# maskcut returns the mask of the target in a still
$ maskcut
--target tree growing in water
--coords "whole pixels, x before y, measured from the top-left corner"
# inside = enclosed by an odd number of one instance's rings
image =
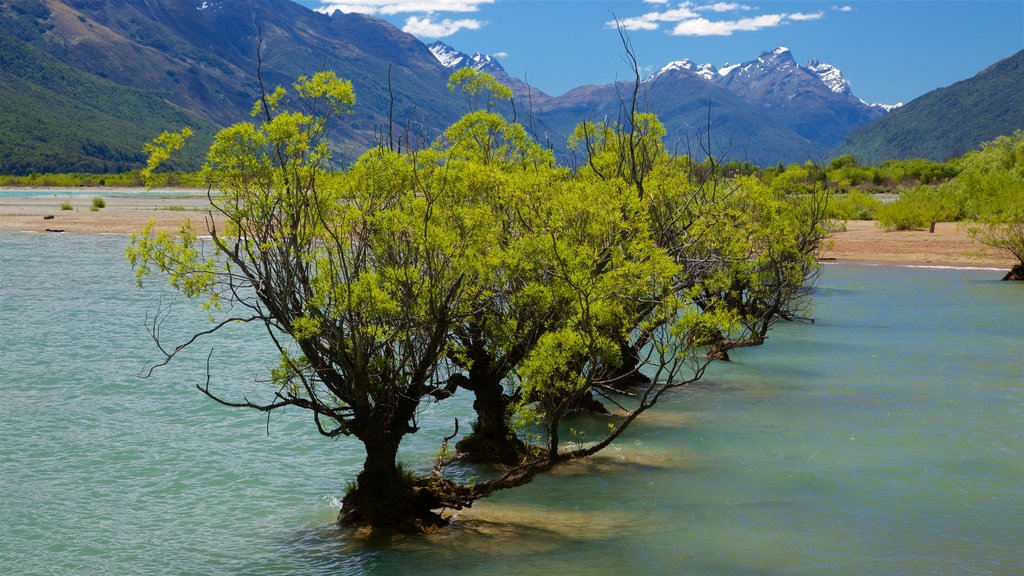
[[[483,111],[465,118],[434,148],[400,154],[383,147],[370,150],[345,172],[329,172],[328,124],[355,103],[351,85],[329,73],[320,73],[262,96],[252,110],[259,123],[239,123],[219,132],[197,177],[209,187],[210,210],[224,226],[207,219],[209,241],[203,241],[189,223],[176,236],[148,230],[133,238],[126,252],[141,281],[156,270],[165,275],[173,287],[221,315],[211,328],[172,348],[159,341],[160,314],[152,320],[151,331],[169,361],[210,334],[240,323],[261,323],[280,354],[267,401],[221,398],[207,381],[197,388],[221,404],[269,412],[290,406],[308,410],[318,433],[328,437],[351,436],[361,441],[367,457],[338,515],[340,523],[366,525],[385,533],[422,531],[445,523],[438,510],[462,508],[501,489],[519,486],[561,461],[589,456],[606,447],[668,391],[699,378],[708,362],[698,354],[708,334],[721,328],[719,316],[700,313],[673,289],[680,268],[651,238],[645,210],[636,194],[613,184],[595,187],[554,166],[521,130]],[[449,396],[462,369],[480,368],[489,359],[498,359],[543,406],[544,447],[492,480],[463,485],[444,476],[441,465],[425,476],[406,473],[395,458],[403,437],[416,431],[420,403]],[[572,401],[591,391],[597,377],[619,361],[617,342],[640,325],[648,334],[655,379],[601,439],[562,451],[559,429]],[[150,172],[182,146],[187,134],[165,134],[152,145]],[[465,146],[483,130],[493,142],[485,146]],[[656,304],[638,319],[637,300]],[[478,344],[488,355],[474,356]]]

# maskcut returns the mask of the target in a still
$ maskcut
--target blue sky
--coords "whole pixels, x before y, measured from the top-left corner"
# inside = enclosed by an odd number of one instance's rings
[[[756,58],[762,52],[781,46],[788,47],[801,65],[814,58],[840,67],[856,95],[872,103],[907,102],[931,90],[968,78],[989,65],[1024,48],[1024,0],[980,1],[858,1],[836,2],[802,1],[721,2],[542,0],[297,0],[300,4],[324,11],[364,12],[385,19],[428,43],[438,38],[462,51],[496,54],[508,72],[555,96],[583,84],[599,84],[629,77],[618,35],[610,23],[615,15],[626,26],[638,60],[646,72],[654,72],[670,61],[686,58],[719,67]]]

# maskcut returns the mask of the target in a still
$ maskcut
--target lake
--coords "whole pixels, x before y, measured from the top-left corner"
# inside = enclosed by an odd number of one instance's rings
[[[307,416],[297,411],[271,416],[225,408],[203,397],[194,387],[206,380],[206,354],[213,347],[211,387],[234,398],[267,394],[266,369],[275,359],[258,330],[238,330],[141,379],[138,374],[159,355],[143,323],[160,299],[173,306],[163,334],[182,337],[206,321],[196,307],[157,285],[138,290],[122,254],[126,237],[14,233],[0,237],[0,574],[569,574],[820,575],[1021,574],[1024,566],[1024,285],[999,282],[999,272],[827,265],[815,294],[815,323],[780,324],[764,347],[735,351],[733,364],[715,364],[701,383],[668,397],[605,453],[589,462],[562,467],[530,485],[481,501],[440,534],[404,538],[386,547],[354,539],[332,524],[346,483],[356,475],[363,457],[358,441],[322,439]],[[460,396],[429,407],[422,416],[424,432],[407,438],[401,458],[415,469],[429,468],[440,437],[470,403]]]

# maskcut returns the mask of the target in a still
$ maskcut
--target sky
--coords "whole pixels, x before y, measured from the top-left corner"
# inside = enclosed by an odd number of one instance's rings
[[[464,52],[495,54],[507,72],[554,96],[585,84],[602,84],[632,78],[615,25],[616,18],[625,29],[643,73],[652,74],[669,62],[684,59],[721,66],[751,60],[779,46],[788,47],[800,65],[814,58],[841,68],[856,96],[873,103],[908,102],[930,91],[970,77],[999,60],[1024,49],[1024,0],[978,1],[769,1],[751,2],[636,0],[631,1],[543,0],[296,0],[299,4],[325,12],[360,12],[382,18],[428,43],[438,39]]]

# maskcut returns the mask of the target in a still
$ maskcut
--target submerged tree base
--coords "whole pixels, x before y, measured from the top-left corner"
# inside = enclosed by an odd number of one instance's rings
[[[459,494],[445,494],[457,488],[456,484],[443,481],[438,484],[432,476],[415,476],[409,475],[401,479],[402,486],[375,486],[368,489],[356,486],[346,494],[336,522],[342,526],[368,529],[371,537],[387,538],[399,534],[415,534],[432,532],[447,525],[448,521],[441,511],[460,501]],[[462,508],[457,503],[455,508]]]
[[[529,455],[527,446],[520,440],[514,437],[510,438],[506,436],[496,437],[475,433],[460,440],[456,445],[456,450],[461,460],[472,463],[491,463],[512,466],[522,463]]]
[[[1024,264],[1016,264],[1001,280],[1008,281],[1024,281]]]

